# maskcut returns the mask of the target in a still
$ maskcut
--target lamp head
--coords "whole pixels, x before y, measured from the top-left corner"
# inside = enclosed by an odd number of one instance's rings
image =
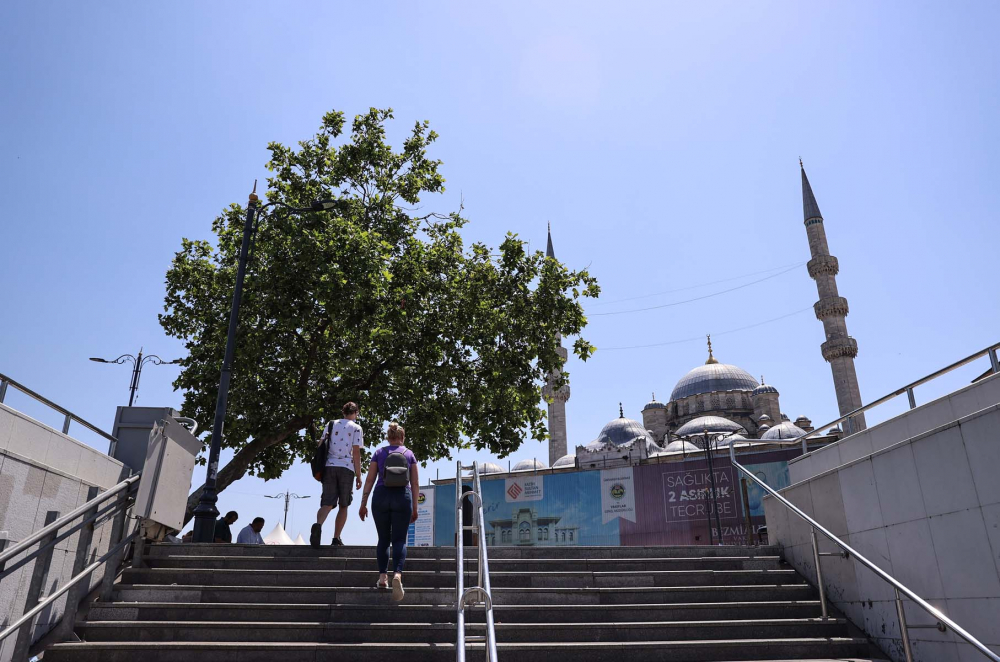
[[[334,208],[338,201],[332,198],[324,198],[312,202],[311,207],[312,211],[326,211]]]
[[[101,358],[94,357],[90,357],[89,360],[92,361],[102,363],[109,363],[109,361],[105,359]]]

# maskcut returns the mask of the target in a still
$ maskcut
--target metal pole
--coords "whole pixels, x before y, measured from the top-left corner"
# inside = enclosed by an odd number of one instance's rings
[[[740,480],[741,484],[741,493],[744,506],[745,521],[746,527],[746,543],[748,547],[753,545],[752,528],[751,515],[749,503],[748,491],[746,479],[741,476]]]
[[[289,507],[290,496],[290,492],[286,491],[285,496],[284,517],[283,524],[283,528],[287,530],[287,515]]]
[[[142,347],[139,353],[137,359],[134,359],[134,368],[130,388],[130,394],[129,407],[133,406],[135,395],[137,391],[143,356],[142,355]]]
[[[899,591],[894,586],[897,614],[900,626],[900,630],[906,662],[913,662],[913,656],[911,644],[909,637],[905,614],[904,607]]]
[[[6,380],[2,380],[0,383],[0,403],[3,403],[5,398],[6,393],[9,382]]]
[[[815,527],[810,527],[812,545],[814,561],[817,573],[817,584],[821,605],[822,618],[828,618],[828,613],[825,595],[825,589],[823,581],[816,532]]]
[[[909,405],[910,409],[914,409],[918,405],[916,405],[914,392],[912,388],[907,388],[906,391],[908,397]]]
[[[1000,372],[1000,360],[998,360],[997,349],[996,347],[990,349],[988,353],[990,359],[992,372],[995,374]],[[2,395],[3,391],[0,389],[0,402],[2,402]]]
[[[32,573],[23,611],[25,614],[35,607],[40,601],[41,592],[45,585],[51,562],[54,546],[50,546],[36,557],[32,569]],[[31,618],[21,626],[17,633],[15,646],[12,658],[13,662],[25,662],[29,659],[28,654],[31,643],[34,618]],[[57,535],[57,531],[53,531],[39,541],[39,549],[46,547],[52,542]],[[49,526],[58,519],[60,513],[56,511],[47,511],[44,525]]]
[[[456,646],[456,662],[465,662],[465,626],[463,596],[464,591],[463,560],[463,528],[462,467],[461,460],[457,460],[456,490],[456,572],[456,627],[457,631]]]
[[[107,561],[102,582],[100,600],[104,602],[110,601],[112,594],[114,581],[117,575],[118,569],[126,552],[125,547]],[[109,546],[115,546],[124,538],[125,523],[128,495],[124,493],[119,495],[116,514],[113,521]]]
[[[219,514],[216,505],[218,499],[216,489],[219,458],[224,427],[235,347],[240,305],[247,264],[247,257],[254,224],[254,219],[258,199],[255,192],[250,194],[239,259],[229,324],[227,341],[221,374],[209,456],[207,465],[206,478],[199,503],[194,512],[195,520],[193,540],[202,543],[213,543],[215,521]]]
[[[71,415],[67,414],[64,418],[62,429],[62,434],[68,434],[69,428],[71,423],[72,417]]]
[[[719,538],[719,544],[723,544],[721,522],[719,514],[716,482],[714,474],[714,466],[713,455],[711,446],[712,442],[709,438],[706,430],[705,438],[706,440],[706,450],[708,454],[712,496],[712,503],[714,507],[716,524]]]

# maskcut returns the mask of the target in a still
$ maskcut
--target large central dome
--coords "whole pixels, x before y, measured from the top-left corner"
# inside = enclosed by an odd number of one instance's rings
[[[708,363],[693,369],[678,381],[671,394],[671,402],[694,395],[717,392],[734,391],[744,391],[751,392],[760,385],[748,372],[734,365],[718,363]]]

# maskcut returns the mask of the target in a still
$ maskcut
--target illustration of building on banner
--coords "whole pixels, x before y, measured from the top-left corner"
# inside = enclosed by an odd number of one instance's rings
[[[619,518],[633,522],[636,522],[635,495],[632,467],[601,470],[601,491],[602,523],[606,523]]]
[[[418,547],[432,546],[434,542],[434,505],[435,487],[421,487],[418,492],[417,503],[418,519],[416,523],[411,523],[409,527],[407,545]]]
[[[492,530],[487,533],[487,544],[491,546],[506,546],[575,545],[579,544],[579,526],[563,524],[561,516],[539,516],[535,508],[523,507],[514,509],[511,519],[494,519],[489,521]]]

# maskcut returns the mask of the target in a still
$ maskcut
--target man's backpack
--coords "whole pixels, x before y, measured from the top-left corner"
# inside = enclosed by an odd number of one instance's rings
[[[383,465],[383,485],[386,487],[406,487],[409,482],[409,463],[405,455],[405,448],[401,451],[394,451],[390,449]]]
[[[329,436],[332,423],[327,425],[326,438],[317,448],[311,460],[311,469],[313,476],[317,481],[322,482],[329,453]]]

